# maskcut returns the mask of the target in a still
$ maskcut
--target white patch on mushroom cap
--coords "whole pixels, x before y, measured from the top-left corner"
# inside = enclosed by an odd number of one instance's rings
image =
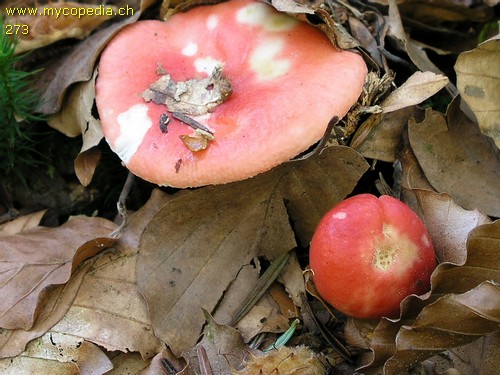
[[[345,212],[339,212],[332,215],[333,218],[343,220],[341,219],[345,219],[347,215]]]
[[[216,28],[219,22],[219,19],[217,15],[213,14],[214,15],[210,15],[207,19],[206,24],[207,29],[212,30]]]
[[[262,26],[265,30],[278,32],[281,31],[287,31],[292,29],[297,26],[299,21],[285,14],[277,13],[273,11],[273,9],[266,4],[262,3],[254,3],[241,8],[237,13],[237,20],[238,22],[255,26]]]
[[[423,244],[427,247],[429,247],[431,244],[430,240],[427,235],[427,234],[424,233],[421,238]]]
[[[189,42],[181,51],[181,53],[185,56],[193,56],[197,53],[198,49],[198,45],[196,43],[192,42]]]
[[[202,58],[197,58],[194,62],[195,69],[199,72],[204,72],[208,75],[212,74],[212,73],[217,66],[223,66],[222,62],[211,57],[204,57]]]
[[[257,46],[251,54],[250,59],[250,68],[258,75],[259,79],[266,80],[276,78],[284,75],[289,71],[291,64],[289,60],[276,58],[276,55],[280,53],[285,43],[283,39],[274,39],[270,40],[264,41]]]
[[[120,158],[124,163],[128,163],[143,141],[145,134],[152,125],[152,122],[147,113],[149,108],[144,104],[136,104],[128,109],[127,111],[121,113],[117,116],[117,120],[120,127],[120,136],[116,138],[113,146],[113,150]]]

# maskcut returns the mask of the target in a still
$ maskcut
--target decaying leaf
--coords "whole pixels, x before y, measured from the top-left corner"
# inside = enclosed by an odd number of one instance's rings
[[[0,372],[3,374],[59,374],[63,375],[84,374],[103,374],[112,369],[112,363],[99,347],[93,344],[71,336],[49,332],[37,339],[31,342],[22,354],[14,358],[9,358],[0,360]]]
[[[20,25],[27,25],[26,33],[20,33],[20,42],[16,49],[16,54],[18,54],[48,45],[62,39],[73,38],[83,39],[102,23],[112,18],[116,15],[117,7],[110,5],[94,5],[63,1],[45,5],[41,5],[36,8],[38,13],[34,15],[15,16],[10,19],[10,23]],[[85,16],[81,16],[82,12]]]
[[[401,374],[420,361],[446,349],[463,345],[471,342],[484,335],[494,334],[500,332],[500,284],[490,281],[482,283],[475,288],[462,294],[448,294],[423,309],[412,326],[402,326],[396,338],[396,354],[386,362],[384,368],[386,374]],[[453,311],[452,316],[449,311]]]
[[[216,66],[210,76],[206,78],[175,82],[168,73],[163,72],[160,78],[149,86],[140,96],[147,102],[152,101],[157,104],[161,105],[165,105],[170,112],[178,112],[192,116],[198,116],[212,112],[219,105],[229,98],[232,92],[232,87],[230,81],[222,75],[222,66]]]
[[[494,374],[497,372],[500,361],[500,337],[496,334],[492,334],[481,338],[469,344],[448,350],[441,354],[435,356],[423,362],[424,368],[432,375],[448,374],[467,375],[483,375]]]
[[[459,101],[455,99],[449,107],[446,117],[436,111],[428,110],[424,121],[418,124],[410,118],[409,125],[409,138],[412,149],[428,180],[437,191],[449,193],[458,204],[467,209],[478,209],[484,213],[496,217],[500,216],[500,202],[498,198],[498,186],[500,186],[500,154],[498,148],[486,137],[482,135],[476,125],[469,120],[459,109]]]
[[[318,355],[311,350],[304,346],[292,347],[287,347],[283,346],[278,349],[262,354],[256,356],[250,355],[243,369],[232,373],[235,375],[274,374],[317,375],[327,373],[326,367],[320,359]]]
[[[52,327],[65,315],[78,291],[83,279],[83,277],[93,263],[92,260],[86,262],[74,273],[66,284],[53,288],[40,306],[36,320],[30,330],[17,329],[15,330],[0,330],[0,358],[14,357],[23,352],[28,342],[41,336],[47,332]]]
[[[395,162],[402,142],[402,133],[407,124],[410,117],[420,117],[422,111],[415,107],[408,107],[397,111],[386,113],[380,113],[371,115],[359,128],[352,142],[351,147],[353,147],[361,154],[366,157],[389,162]]]
[[[36,317],[37,307],[49,291],[49,287],[66,283],[82,259],[93,255],[105,247],[106,240],[101,242],[98,238],[108,236],[116,226],[107,220],[100,218],[76,217],[57,228],[37,227],[24,232],[2,238],[2,251],[0,255],[2,300],[0,306],[0,326],[9,329],[30,329]]]
[[[83,142],[80,152],[75,160],[75,172],[80,182],[84,186],[88,186],[92,179],[95,170],[100,159],[101,152],[95,148],[103,138],[102,128],[99,120],[96,119],[92,113],[94,104],[95,90],[95,81],[97,74],[96,68],[91,79],[84,82],[80,82],[75,85],[64,99],[64,104],[62,109],[48,119],[48,124],[69,137],[75,137],[82,134]]]
[[[500,90],[498,90],[498,82],[500,78],[500,74],[497,69],[492,68],[497,65],[500,58],[500,36],[499,35],[487,41],[482,43],[474,50],[462,53],[458,58],[455,67],[457,74],[457,86],[462,97],[472,109],[482,132],[490,137],[495,141],[496,145],[500,148],[500,128],[498,103],[500,102]]]

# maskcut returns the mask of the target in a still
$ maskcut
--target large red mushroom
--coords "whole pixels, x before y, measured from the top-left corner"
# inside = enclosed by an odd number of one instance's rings
[[[236,0],[215,5],[201,6],[173,16],[167,21],[140,21],[126,27],[115,36],[102,53],[96,87],[96,101],[106,140],[130,171],[144,179],[158,184],[176,187],[191,187],[229,182],[252,177],[294,157],[307,149],[322,137],[331,118],[344,116],[360,95],[367,71],[366,65],[357,53],[337,50],[323,33],[314,27],[277,11],[267,4],[248,0]]]

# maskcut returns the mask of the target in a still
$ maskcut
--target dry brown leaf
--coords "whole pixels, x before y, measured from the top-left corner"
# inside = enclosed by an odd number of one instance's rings
[[[99,347],[93,344],[75,337],[49,332],[37,339],[31,342],[23,353],[17,357],[0,360],[0,373],[5,374],[59,374],[63,375],[70,374],[93,375],[103,374],[112,369],[112,363]]]
[[[0,326],[9,329],[30,329],[35,319],[38,305],[49,292],[49,287],[66,283],[81,259],[93,255],[109,243],[100,241],[97,237],[104,237],[110,234],[116,227],[112,222],[100,218],[76,217],[57,228],[36,227],[22,233],[2,238],[2,251],[0,257],[1,276],[0,289],[3,298],[0,307]],[[91,240],[93,244],[89,247],[84,245]]]
[[[455,66],[457,77],[457,83],[458,89],[462,97],[472,109],[482,132],[493,139],[499,149],[500,147],[500,129],[499,114],[500,90],[498,90],[498,82],[500,79],[499,69],[494,69],[500,59],[500,34],[495,37],[482,43],[474,50],[462,53],[457,59]]]
[[[278,306],[275,301],[271,298],[269,293],[267,292],[235,326],[239,331],[245,342],[249,342],[254,337],[263,332],[277,333],[281,333],[285,331],[289,328],[289,322],[288,318],[281,314]]]
[[[196,342],[205,321],[201,307],[212,311],[229,285],[237,276],[242,267],[249,264],[253,258],[263,253],[273,258],[295,247],[294,235],[291,230],[282,201],[272,197],[275,180],[264,177],[238,183],[195,190],[169,202],[159,211],[142,234],[137,269],[138,285],[147,302],[155,332],[177,354],[193,346]]]
[[[84,143],[81,151],[84,151],[98,144],[103,135],[100,123],[92,114],[92,109],[94,105],[95,93],[95,81],[97,74],[97,69],[95,69],[91,78],[84,82],[79,82],[73,86],[64,100],[64,105],[61,110],[48,118],[48,125],[69,137],[75,137],[83,134]]]
[[[108,354],[113,365],[113,369],[107,372],[106,375],[121,375],[125,374],[130,375],[136,375],[141,374],[150,366],[151,360],[144,360],[139,353],[135,352],[130,352],[126,353],[120,352],[113,352]]]
[[[137,247],[138,235],[161,206],[170,198],[159,190],[155,190],[150,199],[143,207],[134,214],[125,228],[120,239],[116,245],[116,250],[107,252],[100,257],[84,277],[81,287],[66,315],[53,327],[51,331],[67,334],[84,339],[99,345],[110,351],[137,351],[145,358],[149,358],[162,350],[163,346],[153,334],[145,303],[137,287],[135,271],[137,256]]]
[[[420,361],[446,349],[460,346],[473,341],[481,336],[500,332],[500,284],[488,281],[463,294],[448,294],[423,309],[412,326],[402,326],[396,338],[396,354],[386,362],[384,368],[386,374],[401,374]]]
[[[400,146],[402,142],[402,133],[407,124],[410,117],[420,117],[421,110],[415,107],[409,107],[394,112],[373,114],[364,122],[360,126],[351,145],[361,154],[366,157],[389,162],[393,162],[397,159]]]
[[[365,357],[363,363],[370,366],[362,369],[367,375],[379,373],[384,367],[384,374],[406,374],[409,368],[439,352],[469,343],[485,335],[500,332],[500,232],[500,221],[482,225],[471,230],[467,243],[467,260],[463,266],[457,266],[450,263],[441,263],[432,275],[432,292],[422,297],[410,296],[403,301],[401,319],[392,321],[387,319],[381,319],[371,333],[370,328],[361,324],[357,326],[365,329],[365,334],[359,333],[356,342],[366,345],[373,351],[371,356]],[[355,323],[350,325],[349,337],[357,337],[352,331],[356,329]]]
[[[48,122],[50,126],[71,137],[82,134],[83,143],[81,149],[74,162],[75,172],[80,182],[84,186],[89,186],[101,156],[101,151],[96,147],[103,138],[103,134],[100,121],[93,116],[92,111],[94,107],[95,91],[95,81],[97,74],[96,68],[93,75],[89,81],[77,83],[72,89],[69,94],[65,99],[65,104],[61,111],[49,118]]]
[[[413,190],[416,196],[426,225],[432,238],[437,257],[440,262],[446,261],[459,265],[464,264],[467,256],[466,243],[469,232],[477,226],[491,222],[489,218],[477,210],[468,211],[455,204],[449,195],[445,193],[440,194],[426,190]]]
[[[38,226],[42,218],[45,214],[47,210],[43,210],[30,214],[21,216],[13,220],[0,225],[0,238],[6,236],[14,235],[14,234],[29,230]]]
[[[34,15],[13,16],[9,21],[13,24],[28,25],[29,33],[21,35],[20,42],[16,49],[16,54],[21,53],[42,47],[63,39],[72,38],[83,39],[101,24],[114,16],[117,8],[112,5],[97,6],[86,4],[71,2],[59,2],[48,5],[40,5],[37,9],[38,13]],[[88,16],[68,15],[64,17],[61,13],[65,8],[65,12],[76,12],[80,11],[93,12],[100,11],[100,15]]]
[[[136,9],[132,16],[101,30],[90,36],[79,44],[72,50],[58,61],[53,63],[42,72],[37,82],[37,90],[42,93],[39,104],[36,109],[36,112],[47,115],[52,115],[60,110],[66,92],[71,85],[75,83],[90,80],[94,72],[95,63],[101,52],[109,40],[122,28],[128,24],[135,22],[140,16],[142,12],[152,4],[155,0],[143,0],[139,10]]]
[[[409,38],[404,29],[397,3],[395,0],[388,0],[389,8],[388,20],[389,28],[388,35],[401,46],[398,47],[406,52],[411,60],[421,71],[430,72],[444,76],[444,74],[429,58],[423,47],[410,38]],[[457,92],[456,87],[448,81],[447,88],[454,97]]]
[[[293,223],[295,234],[303,247],[308,246],[317,225],[326,212],[352,192],[361,177],[368,169],[369,165],[363,157],[350,147],[339,146],[325,148],[320,154],[305,160],[296,161],[282,166],[291,169],[282,177],[282,181],[279,187],[282,196],[286,203],[287,211]]]
[[[93,176],[101,158],[101,150],[95,147],[79,153],[74,162],[74,166],[75,172],[82,186],[88,186],[92,180]]]
[[[499,335],[491,335],[480,338],[472,343],[445,351],[442,355],[437,355],[423,362],[424,368],[428,370],[429,375],[449,375],[453,374],[451,371],[455,370],[457,375],[495,375],[498,371],[498,365],[500,362],[500,339]]]
[[[55,287],[44,301],[40,307],[38,316],[32,328],[28,331],[19,329],[15,330],[0,330],[0,358],[13,357],[18,355],[23,352],[28,342],[43,335],[63,317],[69,308],[80,286],[84,276],[87,271],[93,263],[92,259],[83,264],[65,285]]]
[[[181,372],[183,375],[200,373],[200,366],[208,366],[213,374],[228,374],[242,363],[244,356],[248,353],[248,349],[237,330],[228,326],[218,324],[206,311],[204,312],[207,322],[204,330],[203,339],[194,347],[184,352],[183,357],[188,361],[188,368]]]
[[[419,124],[410,118],[409,125],[409,138],[411,146],[428,180],[437,191],[449,193],[458,204],[467,209],[478,209],[488,215],[496,217],[500,216],[500,201],[498,197],[498,188],[500,184],[500,153],[490,139],[482,135],[476,125],[469,120],[459,109],[459,100],[454,100],[448,109],[446,118],[441,114],[431,110],[427,110],[425,120]]]
[[[443,75],[433,73],[429,71],[425,72],[416,72],[405,81],[402,85],[392,92],[390,94],[381,104],[383,113],[388,113],[419,104],[432,96],[442,89],[449,82],[448,78]]]
[[[287,202],[288,212],[295,224],[297,234],[307,243],[319,220],[330,207],[350,193],[360,177],[368,166],[361,156],[348,147],[334,147],[324,150],[322,154],[308,159],[286,164],[268,173],[249,180],[221,186],[212,186],[188,192],[166,204],[152,220],[142,235],[137,269],[138,285],[147,301],[150,314],[156,334],[170,346],[175,353],[179,353],[195,344],[205,320],[200,307],[212,311],[216,305],[229,306],[219,300],[230,284],[234,283],[242,268],[249,264],[255,256],[264,255],[271,260],[295,247],[295,236],[291,229],[283,201]]]

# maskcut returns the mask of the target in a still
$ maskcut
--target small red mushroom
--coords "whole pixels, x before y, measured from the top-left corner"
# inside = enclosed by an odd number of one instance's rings
[[[251,177],[290,159],[307,149],[322,137],[331,118],[344,116],[360,95],[367,72],[367,67],[360,56],[351,52],[336,50],[326,36],[316,28],[279,12],[267,4],[248,0],[236,0],[215,5],[201,6],[173,16],[167,21],[140,21],[126,27],[115,36],[102,53],[96,87],[96,101],[106,140],[130,171],[144,179],[158,184],[176,187],[190,187],[231,182]]]
[[[361,318],[397,317],[400,310],[400,302],[410,294],[425,294],[430,288],[430,277],[436,266],[434,247],[424,224],[416,214],[405,204],[391,196],[382,196],[378,198],[370,194],[360,194],[344,200],[329,211],[321,220],[312,238],[309,257],[314,283],[320,295],[329,303],[340,311],[350,316]]]

